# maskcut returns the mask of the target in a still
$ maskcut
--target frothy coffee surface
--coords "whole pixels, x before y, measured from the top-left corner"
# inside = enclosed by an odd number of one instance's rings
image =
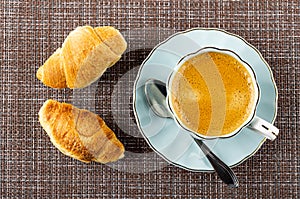
[[[216,52],[208,52],[194,56],[189,59],[183,64],[175,75],[171,87],[171,102],[175,113],[178,119],[187,127],[191,130],[200,134],[210,136],[218,136],[228,134],[239,128],[249,117],[255,107],[255,96],[254,83],[247,69],[237,60],[233,57],[227,54]]]

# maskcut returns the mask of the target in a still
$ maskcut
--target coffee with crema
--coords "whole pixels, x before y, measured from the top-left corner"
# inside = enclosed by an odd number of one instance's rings
[[[182,64],[174,76],[170,86],[171,93],[170,97],[171,107],[177,118],[184,126],[193,131],[206,136],[222,136],[230,133],[241,127],[246,120],[250,117],[255,107],[255,96],[254,83],[249,72],[241,62],[228,54],[217,52],[204,52],[188,59]]]

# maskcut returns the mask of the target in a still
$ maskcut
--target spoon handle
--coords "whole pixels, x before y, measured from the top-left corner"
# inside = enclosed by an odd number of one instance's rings
[[[221,160],[205,145],[203,141],[196,139],[194,139],[195,141],[202,150],[213,167],[223,182],[230,186],[231,187],[238,187],[239,183],[238,180],[236,176],[230,168]]]

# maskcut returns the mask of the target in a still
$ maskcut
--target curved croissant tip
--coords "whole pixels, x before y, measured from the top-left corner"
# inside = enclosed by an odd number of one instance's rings
[[[118,160],[119,159],[121,159],[125,157],[124,152],[119,156]]]
[[[43,75],[43,70],[41,66],[37,71],[36,76],[38,79],[42,81]]]

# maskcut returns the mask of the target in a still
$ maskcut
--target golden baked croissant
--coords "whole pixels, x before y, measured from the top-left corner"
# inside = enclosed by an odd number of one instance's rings
[[[42,81],[44,84],[53,88],[82,88],[87,86],[97,80],[105,71],[109,67],[115,64],[121,57],[127,47],[127,43],[119,31],[112,27],[106,26],[93,28],[89,26],[84,26],[82,27],[78,27],[67,36],[61,48],[58,48],[38,70],[36,75],[38,79]]]
[[[106,163],[118,160],[124,156],[124,146],[117,138],[114,133],[105,123],[102,118],[95,114],[86,110],[79,109],[69,104],[58,102],[54,100],[47,100],[40,109],[39,114],[39,120],[42,126],[49,136],[53,144],[64,154],[84,162],[97,161],[95,162]]]

